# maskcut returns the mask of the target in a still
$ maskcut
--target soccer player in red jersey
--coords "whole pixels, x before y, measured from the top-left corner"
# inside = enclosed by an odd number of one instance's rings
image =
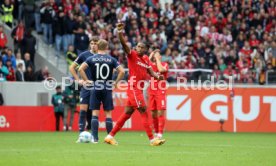
[[[150,62],[148,56],[144,55],[147,50],[147,46],[143,43],[138,43],[135,50],[131,50],[126,43],[123,34],[124,24],[118,22],[117,27],[119,39],[125,52],[127,55],[129,71],[128,89],[127,91],[128,99],[125,111],[120,117],[117,122],[115,126],[110,133],[106,137],[104,141],[109,144],[114,145],[118,145],[117,141],[113,138],[120,129],[121,129],[124,124],[131,116],[136,109],[140,112],[145,130],[150,141],[150,145],[154,146],[158,146],[164,144],[165,140],[154,138],[150,125],[148,121],[148,114],[146,111],[146,106],[143,94],[144,83],[143,82],[148,79],[148,73],[153,77],[157,79],[163,79],[163,77],[158,75],[154,72],[150,66]]]
[[[155,73],[163,75],[164,79],[165,80],[158,80],[154,78],[151,78],[150,83],[150,85],[148,89],[149,99],[149,110],[151,111],[152,115],[153,124],[155,133],[155,137],[159,138],[160,139],[162,138],[165,122],[164,111],[165,113],[166,107],[166,82],[168,71],[168,64],[165,62],[161,62],[161,56],[159,52],[152,52],[149,58],[152,61],[151,66]]]

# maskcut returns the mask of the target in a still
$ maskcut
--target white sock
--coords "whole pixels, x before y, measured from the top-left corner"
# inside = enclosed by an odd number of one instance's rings
[[[114,137],[108,134],[107,137],[108,138],[112,138]]]
[[[162,138],[162,134],[160,132],[159,134],[158,132],[157,137]]]

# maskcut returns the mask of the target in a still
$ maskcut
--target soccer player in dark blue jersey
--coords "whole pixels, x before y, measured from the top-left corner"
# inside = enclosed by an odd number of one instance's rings
[[[69,69],[71,73],[75,79],[81,85],[85,84],[83,83],[85,82],[81,79],[79,77],[76,71],[76,68],[82,64],[84,62],[90,57],[97,53],[98,49],[98,45],[99,38],[97,37],[93,37],[90,41],[90,49],[86,51],[81,53],[70,67]],[[85,130],[86,119],[89,102],[90,96],[90,91],[83,87],[81,88],[80,97],[80,105],[79,124],[79,131],[81,132]],[[91,71],[89,70],[87,70],[85,71],[88,78],[91,79]]]
[[[123,78],[125,73],[123,68],[116,59],[107,54],[108,44],[106,40],[101,39],[98,43],[98,53],[93,56],[89,58],[80,66],[79,70],[80,74],[84,81],[88,84],[92,84],[90,100],[90,104],[89,106],[92,111],[92,115],[91,126],[93,139],[90,141],[93,143],[98,143],[99,138],[98,137],[98,131],[99,123],[98,119],[101,103],[103,106],[106,118],[106,129],[108,134],[112,130],[113,126],[111,111],[114,109],[112,95],[112,88],[117,87],[117,83]],[[112,80],[113,71],[115,68],[118,72],[118,75],[115,81]],[[87,75],[87,68],[91,73],[91,79]]]

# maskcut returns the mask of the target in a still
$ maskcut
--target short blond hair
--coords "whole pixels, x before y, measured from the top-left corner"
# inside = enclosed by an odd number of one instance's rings
[[[108,46],[108,42],[106,40],[102,39],[101,38],[98,42],[98,50],[107,50]]]

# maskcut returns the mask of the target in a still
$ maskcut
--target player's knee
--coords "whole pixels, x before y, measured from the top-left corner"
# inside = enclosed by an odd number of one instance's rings
[[[89,106],[85,104],[81,104],[80,106],[80,110],[82,110],[87,111],[88,107]]]
[[[131,107],[126,107],[125,112],[127,114],[131,115],[134,111],[135,110]]]
[[[157,115],[157,111],[151,111],[152,116],[153,118],[157,118],[158,114]]]
[[[138,112],[142,113],[146,112],[146,108],[145,107],[141,107],[137,109],[140,111]]]
[[[105,110],[105,114],[106,118],[111,118],[112,116],[112,111],[108,110]]]
[[[163,110],[159,110],[158,113],[158,117],[164,116],[164,111]]]
[[[97,110],[93,110],[93,111],[92,115],[95,116],[99,116],[99,112],[101,111]]]

